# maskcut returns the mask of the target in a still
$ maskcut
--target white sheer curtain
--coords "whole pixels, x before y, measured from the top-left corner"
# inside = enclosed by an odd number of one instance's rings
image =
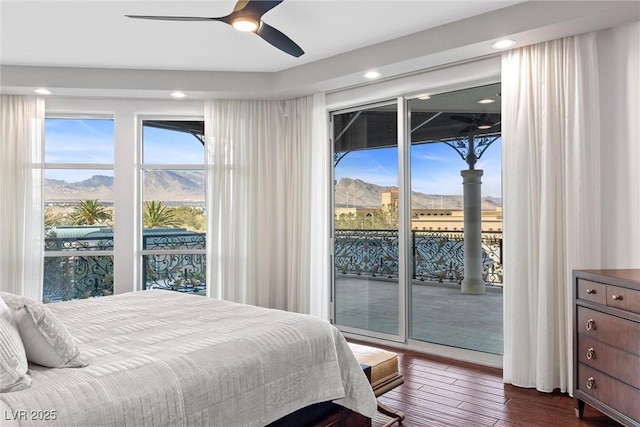
[[[42,208],[42,142],[44,126],[44,100],[35,97],[0,95],[0,157],[2,166],[0,170],[0,243],[0,290],[27,296],[36,300],[42,300],[42,260],[43,250],[42,235],[43,231]]]
[[[320,121],[326,126],[326,117],[320,117],[317,111],[324,110],[324,97],[316,96],[287,101],[212,100],[205,104],[208,179],[207,184],[208,222],[207,243],[208,280],[211,296],[238,302],[314,314],[325,318],[315,300],[327,290],[328,282],[321,284],[322,276],[311,272],[328,270],[326,253],[317,258],[316,245],[322,246],[328,243],[312,241],[319,228],[326,227],[326,215],[314,211],[326,191],[326,173],[314,163],[323,160],[314,157],[318,150],[313,131]],[[322,146],[327,147],[327,141],[321,141]]]
[[[587,34],[514,50],[503,55],[502,76],[502,107],[504,230],[504,291],[505,315],[504,381],[518,386],[531,387],[547,392],[557,389],[572,392],[572,269],[600,267],[600,179],[599,158],[600,146],[598,85],[595,34]]]

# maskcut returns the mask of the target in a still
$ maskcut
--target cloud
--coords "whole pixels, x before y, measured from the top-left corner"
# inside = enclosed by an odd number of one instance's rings
[[[433,153],[423,152],[416,152],[415,150],[411,150],[411,156],[412,160],[424,161],[431,162],[437,162],[449,164],[452,163],[453,159],[449,157],[444,156]]]

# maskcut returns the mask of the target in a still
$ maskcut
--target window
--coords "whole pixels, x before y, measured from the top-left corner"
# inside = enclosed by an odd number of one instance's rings
[[[205,275],[206,269],[205,245],[206,237],[204,150],[204,122],[183,120],[142,120],[142,162],[140,167],[141,185],[141,246],[142,260],[141,277],[142,289],[164,289],[206,295]]]
[[[113,166],[114,158],[114,122],[112,118],[97,117],[89,118],[59,117],[48,117],[45,121],[44,161],[45,247],[43,287],[43,301],[47,302],[108,295],[113,293],[113,222],[115,217],[113,184],[114,180]]]

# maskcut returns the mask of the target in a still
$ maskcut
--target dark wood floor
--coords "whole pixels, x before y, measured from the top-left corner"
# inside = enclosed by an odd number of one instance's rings
[[[549,394],[503,384],[501,370],[417,353],[387,348],[399,354],[400,370],[404,377],[406,383],[378,398],[382,403],[405,412],[406,420],[401,424],[405,427],[472,427],[500,427],[513,426],[542,427],[570,427],[574,426],[589,427],[619,427],[619,424],[587,405],[583,419],[577,419],[574,414],[574,400],[567,395],[558,393]]]

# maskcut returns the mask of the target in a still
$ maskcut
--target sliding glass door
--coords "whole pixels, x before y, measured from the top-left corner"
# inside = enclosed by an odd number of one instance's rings
[[[373,333],[397,336],[399,332],[399,305],[398,182],[397,104],[393,102],[337,113],[332,116],[334,156],[334,302],[335,323],[348,330],[363,330]]]
[[[334,162],[334,296],[334,321],[344,331],[407,342],[426,343],[502,355],[502,221],[500,137],[500,83],[435,95],[393,100],[388,103],[336,112],[332,115]]]

